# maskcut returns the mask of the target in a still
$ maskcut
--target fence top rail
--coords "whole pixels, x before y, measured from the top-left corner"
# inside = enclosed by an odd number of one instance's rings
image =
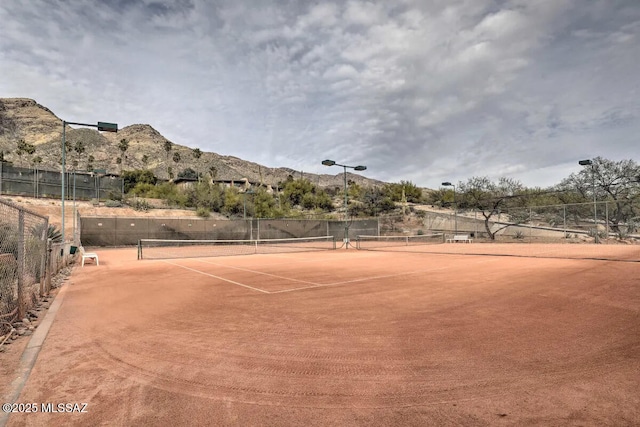
[[[45,220],[48,220],[48,216],[44,216],[28,209],[23,207],[8,200],[3,198],[0,198],[0,204],[4,204],[5,205],[16,209]]]

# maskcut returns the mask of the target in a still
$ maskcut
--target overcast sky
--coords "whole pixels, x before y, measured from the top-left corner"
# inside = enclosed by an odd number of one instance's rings
[[[550,186],[578,169],[577,160],[599,156],[615,160],[640,158],[640,0],[396,0],[390,1],[190,0],[0,1],[0,97],[33,97],[64,120],[82,122],[111,121],[123,126],[139,123],[150,124],[174,143],[253,161],[272,167],[289,167],[307,172],[340,173],[319,164],[325,157],[350,165],[367,165],[366,176],[387,181],[409,180],[424,187],[437,188],[443,180],[456,182],[475,175],[514,177],[529,186]]]

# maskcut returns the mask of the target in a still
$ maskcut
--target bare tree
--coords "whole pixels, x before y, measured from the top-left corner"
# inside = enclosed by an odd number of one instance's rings
[[[608,212],[603,209],[596,213],[600,220],[609,221],[608,226],[622,238],[625,230],[630,227],[621,227],[640,214],[638,205],[640,201],[640,166],[633,160],[612,161],[601,157],[592,158],[592,164],[579,172],[572,174],[558,185],[557,189],[563,191],[566,197],[572,197],[572,201],[590,202],[594,200],[594,190],[595,192],[595,200],[599,202],[607,202],[610,207]]]
[[[466,182],[457,184],[460,193],[459,206],[463,208],[469,208],[476,209],[481,213],[484,218],[484,223],[487,234],[491,240],[495,240],[496,234],[510,226],[522,221],[524,218],[510,218],[509,223],[503,224],[496,229],[492,229],[491,225],[492,219],[506,209],[514,207],[523,207],[526,191],[523,185],[519,181],[508,178],[500,178],[497,183],[492,181],[487,177],[472,177]]]

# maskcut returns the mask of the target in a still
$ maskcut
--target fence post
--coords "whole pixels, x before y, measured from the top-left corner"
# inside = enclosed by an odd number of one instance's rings
[[[605,216],[606,220],[605,225],[605,231],[606,235],[605,239],[609,240],[609,234],[610,230],[609,227],[609,216],[608,205],[608,201],[605,201]]]
[[[45,286],[47,295],[51,289],[52,269],[53,256],[52,258],[52,240],[47,238],[46,249],[46,269],[45,273],[46,275]]]
[[[45,272],[46,266],[47,250],[48,222],[48,218],[44,220],[44,227],[40,237],[41,241],[45,242],[41,257],[40,276],[41,274],[40,281],[40,297],[44,296],[46,293],[45,286],[46,270]]]
[[[530,238],[530,242],[531,244],[533,240],[532,233],[533,228],[532,219],[532,209],[530,206],[529,213],[529,222]]]
[[[17,271],[18,313],[18,319],[23,319],[25,314],[24,287],[24,266],[25,262],[24,227],[24,211],[19,209],[18,216],[18,248]]]

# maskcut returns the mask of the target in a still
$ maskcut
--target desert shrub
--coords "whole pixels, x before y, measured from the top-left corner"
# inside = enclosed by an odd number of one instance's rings
[[[105,206],[108,207],[121,207],[122,205],[122,203],[120,201],[116,200],[106,200],[105,202]]]
[[[210,216],[210,210],[207,208],[203,207],[199,207],[196,211],[197,216],[204,218],[209,218]]]
[[[151,205],[145,200],[137,199],[135,199],[131,205],[134,210],[138,211],[142,211],[146,212],[150,210],[151,209]]]

